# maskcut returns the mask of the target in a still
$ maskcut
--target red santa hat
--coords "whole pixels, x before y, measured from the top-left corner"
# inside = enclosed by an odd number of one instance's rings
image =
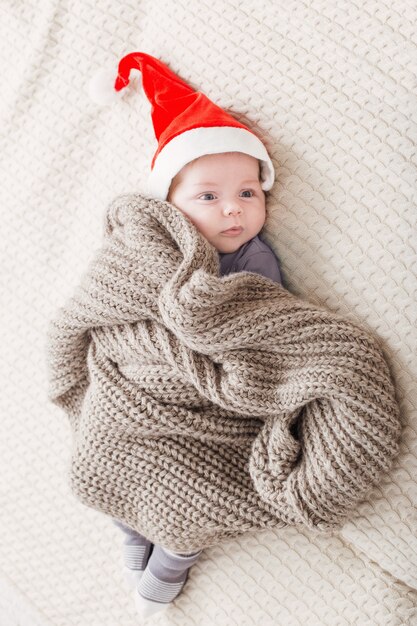
[[[264,145],[254,133],[214,103],[201,92],[196,91],[183,81],[158,59],[142,52],[133,52],[122,58],[119,63],[117,76],[110,94],[102,89],[103,76],[98,76],[90,87],[90,96],[99,103],[107,102],[117,97],[128,84],[131,70],[135,69],[141,71],[143,89],[152,106],[151,115],[158,146],[152,161],[148,192],[152,197],[163,200],[167,198],[172,179],[186,164],[199,157],[210,154],[230,152],[240,152],[252,156],[261,162],[261,182],[263,190],[270,190],[274,181],[274,168]]]

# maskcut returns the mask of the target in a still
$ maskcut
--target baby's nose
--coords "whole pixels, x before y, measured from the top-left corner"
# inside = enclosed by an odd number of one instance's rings
[[[235,202],[230,202],[225,205],[223,210],[225,215],[237,215],[241,213],[242,211],[241,207],[240,207],[239,203]]]

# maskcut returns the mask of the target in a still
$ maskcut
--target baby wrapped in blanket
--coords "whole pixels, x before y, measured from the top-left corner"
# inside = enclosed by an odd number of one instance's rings
[[[105,242],[76,295],[55,320],[50,332],[51,398],[66,409],[74,429],[74,448],[71,475],[72,488],[82,501],[111,515],[125,534],[125,563],[135,585],[136,606],[145,617],[169,605],[182,590],[188,571],[204,547],[243,532],[286,524],[301,524],[317,530],[336,529],[391,463],[396,453],[399,434],[398,409],[386,361],[375,339],[356,325],[293,296],[281,286],[277,257],[259,236],[266,219],[265,192],[273,186],[274,169],[263,143],[249,130],[174,75],[167,67],[149,55],[134,53],[121,60],[115,89],[126,87],[131,68],[141,69],[144,89],[153,106],[152,117],[159,144],[150,179],[149,198],[134,194],[116,199],[109,208]]]

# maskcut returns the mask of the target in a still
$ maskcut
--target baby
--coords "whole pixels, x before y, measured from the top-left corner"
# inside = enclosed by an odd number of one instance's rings
[[[273,166],[264,145],[255,134],[213,103],[200,92],[196,92],[154,57],[139,52],[129,54],[120,61],[114,89],[119,91],[128,85],[130,69],[139,69],[142,74],[142,86],[152,106],[152,118],[159,145],[153,160],[148,192],[151,197],[168,201],[184,214],[219,253],[221,275],[242,271],[256,272],[276,282],[281,283],[279,264],[274,252],[259,236],[266,219],[265,191],[271,188],[274,180]],[[199,558],[201,551],[177,554],[160,545],[153,545],[148,539],[118,520],[113,521],[124,533],[124,568],[135,589],[135,605],[142,616],[146,617],[168,606],[180,593],[186,581],[189,569]]]
[[[167,200],[188,217],[198,230],[219,252],[221,275],[239,271],[252,271],[263,275],[277,282],[281,282],[278,260],[269,246],[259,238],[259,234],[265,222],[266,217],[265,194],[261,186],[259,162],[253,157],[243,153],[232,152],[202,156],[184,166],[172,181]],[[125,532],[124,553],[126,571],[130,579],[137,583],[135,598],[138,611],[145,617],[168,606],[181,591],[186,580],[189,569],[197,560],[201,552],[190,554],[176,554],[160,546],[154,546],[144,537],[120,523],[115,522]]]

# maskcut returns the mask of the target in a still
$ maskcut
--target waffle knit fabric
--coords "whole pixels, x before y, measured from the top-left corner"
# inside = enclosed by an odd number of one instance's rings
[[[73,298],[62,308],[48,330],[48,357],[51,399],[66,410],[74,433],[70,479],[73,491],[83,503],[119,519],[158,544],[175,551],[200,549],[244,532],[287,524],[304,525],[323,533],[338,528],[391,464],[397,452],[400,433],[399,411],[389,370],[378,340],[360,326],[318,306],[304,301],[261,275],[245,272],[220,277],[218,252],[201,236],[191,222],[170,204],[134,194],[117,197],[107,209],[105,238]]]

